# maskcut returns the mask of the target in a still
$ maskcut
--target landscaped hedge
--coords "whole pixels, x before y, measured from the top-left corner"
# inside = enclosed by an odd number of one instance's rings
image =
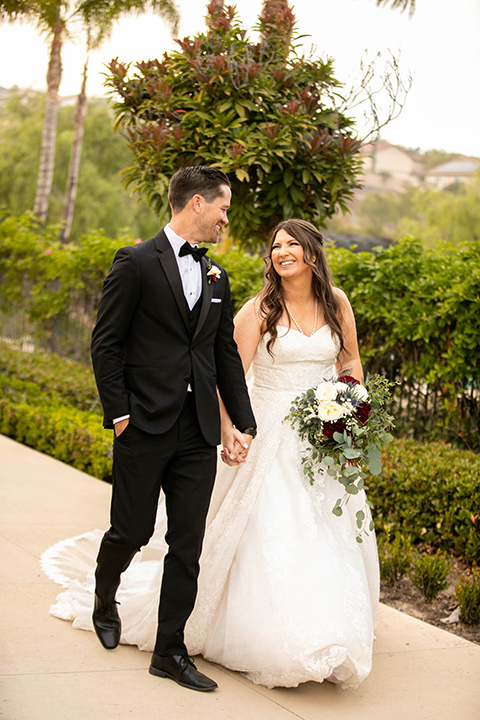
[[[439,443],[424,444],[408,439],[396,439],[384,454],[382,474],[377,477],[370,476],[367,480],[368,495],[374,506],[373,510],[377,531],[389,530],[392,536],[398,531],[408,534],[414,542],[420,540],[439,548],[456,552],[470,562],[480,564],[480,456],[472,452],[456,449],[447,444]]]
[[[447,243],[426,251],[420,239],[406,238],[387,248],[378,248],[373,252],[356,253],[340,249],[328,250],[328,256],[337,284],[347,293],[355,312],[360,351],[365,369],[372,373],[379,372],[398,382],[391,411],[396,417],[397,430],[421,440],[445,440],[480,452],[480,251],[480,242],[476,239],[455,247]]]
[[[34,399],[18,400],[16,393],[9,393],[0,399],[0,433],[5,435],[100,479],[109,480],[111,475],[111,434],[103,429],[101,417],[95,414],[77,410],[75,408]]]
[[[84,235],[75,243],[62,244],[58,239],[58,228],[43,226],[32,213],[17,217],[10,217],[0,211],[0,310],[3,314],[1,321],[3,334],[13,337],[32,336],[36,347],[43,347],[52,352],[88,363],[90,338],[94,324],[103,283],[118,249],[136,243],[136,239],[124,235],[113,239],[108,237],[100,230]],[[237,248],[224,252],[219,248],[210,248],[210,256],[222,265],[229,274],[234,308],[239,309],[247,299],[259,292],[263,282],[263,261],[257,256],[249,255]]]
[[[89,367],[55,356],[40,352],[25,353],[0,341],[0,432],[39,451],[47,454],[101,479],[109,479],[111,472],[111,433],[103,429],[99,403],[92,371]]]
[[[51,354],[42,351],[30,352],[23,351],[10,342],[0,340],[0,378],[8,378],[25,383],[31,383],[32,387],[29,392],[30,397],[35,387],[45,400],[51,395],[59,396],[68,404],[75,406],[78,410],[91,411],[101,414],[101,406],[92,370],[89,366]]]

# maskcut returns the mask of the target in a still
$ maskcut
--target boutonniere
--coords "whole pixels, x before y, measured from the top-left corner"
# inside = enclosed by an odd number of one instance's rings
[[[210,284],[213,280],[213,282],[217,282],[221,275],[221,269],[213,264],[210,258],[208,258],[207,273],[208,283]]]

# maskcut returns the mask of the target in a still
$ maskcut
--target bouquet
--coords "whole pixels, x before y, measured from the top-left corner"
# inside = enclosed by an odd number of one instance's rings
[[[301,439],[308,441],[310,447],[305,451],[302,461],[305,474],[313,485],[315,478],[315,466],[327,471],[328,475],[336,478],[344,487],[344,494],[336,502],[332,510],[336,516],[341,516],[350,495],[358,494],[363,487],[367,469],[373,476],[381,473],[381,450],[394,439],[388,431],[393,425],[393,417],[383,408],[390,395],[390,387],[395,384],[380,375],[368,376],[364,387],[355,378],[346,375],[334,380],[326,380],[295,399],[285,420],[296,426]],[[357,541],[362,542],[361,533],[367,530],[366,506],[356,513]],[[367,526],[371,532],[375,526],[371,520]],[[367,499],[366,504],[373,507]]]

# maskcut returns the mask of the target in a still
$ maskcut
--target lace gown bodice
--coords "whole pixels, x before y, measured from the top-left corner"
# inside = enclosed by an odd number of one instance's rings
[[[273,358],[267,350],[267,342],[270,336],[264,336],[257,347],[252,366],[253,376],[253,390],[258,391],[271,391],[284,393],[290,396],[302,392],[308,388],[316,385],[324,378],[330,379],[334,373],[334,368],[338,350],[338,343],[334,341],[329,327],[325,325],[312,336],[306,336],[292,328],[288,328],[281,326],[277,327],[278,336],[273,347]]]
[[[370,672],[374,629],[377,614],[379,581],[375,537],[371,534],[362,544],[356,543],[355,512],[365,504],[364,492],[350,499],[345,514],[338,519],[331,511],[342,490],[337,480],[319,471],[312,487],[304,476],[301,459],[305,446],[289,423],[283,421],[297,395],[334,375],[338,347],[328,326],[323,326],[310,338],[292,329],[279,327],[272,357],[266,350],[266,337],[259,342],[248,383],[259,432],[244,464],[232,469],[220,463],[207,522],[196,607],[187,624],[185,638],[189,652],[245,673],[252,681],[268,686],[295,686],[308,680],[337,682],[344,687],[355,687]],[[141,649],[152,650],[155,639],[158,598],[164,552],[165,511],[160,503],[155,536],[124,574],[117,598],[121,603],[122,642],[138,645]],[[43,567],[49,576],[68,587],[51,611],[60,617],[74,620],[74,626],[90,630],[95,552],[102,535],[99,530],[58,544],[44,554]]]

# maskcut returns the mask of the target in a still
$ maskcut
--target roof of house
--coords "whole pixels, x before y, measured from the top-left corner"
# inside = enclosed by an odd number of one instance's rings
[[[453,160],[430,169],[427,174],[429,176],[434,176],[469,175],[475,173],[480,167],[480,160],[473,158],[467,158],[463,159],[459,159]]]
[[[408,156],[412,159],[416,161],[423,161],[422,156],[415,151],[411,150],[399,145],[395,145],[386,141],[380,140],[375,143],[368,143],[362,146],[362,155],[372,155],[381,151],[390,149],[394,149]]]

